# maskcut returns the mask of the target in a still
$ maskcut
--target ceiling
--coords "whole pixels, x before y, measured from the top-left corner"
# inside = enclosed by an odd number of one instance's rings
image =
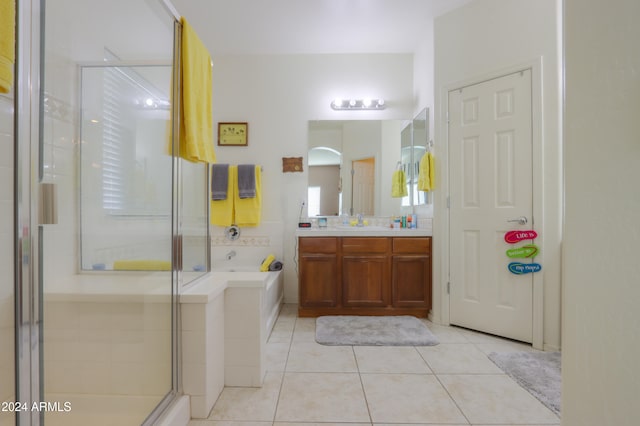
[[[194,28],[213,56],[235,54],[315,54],[338,53],[414,53],[431,31],[434,18],[471,1],[469,0],[170,0],[177,10]]]

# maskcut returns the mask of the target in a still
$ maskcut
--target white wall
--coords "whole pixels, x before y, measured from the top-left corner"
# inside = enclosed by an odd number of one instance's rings
[[[558,0],[477,0],[435,20],[435,152],[437,168],[436,180],[441,183],[436,190],[434,221],[434,315],[435,321],[448,320],[442,316],[443,305],[438,301],[446,301],[442,291],[446,282],[446,266],[441,255],[446,234],[444,219],[448,214],[446,207],[446,152],[443,146],[446,141],[446,88],[458,83],[485,77],[505,69],[535,61],[542,60],[542,103],[541,132],[543,160],[541,181],[542,217],[535,217],[541,248],[540,262],[544,265],[544,344],[547,349],[560,348],[561,239],[562,195],[560,115],[560,83],[558,21]]]
[[[606,425],[629,426],[638,424],[638,393],[640,389],[640,341],[639,337],[640,265],[635,247],[640,239],[640,192],[638,188],[638,172],[640,166],[640,74],[639,26],[640,4],[637,0],[606,2],[598,0],[565,0],[565,105],[564,126],[566,203],[563,254],[563,379],[562,424],[586,426]]]
[[[282,173],[282,157],[304,157],[306,165],[308,120],[409,119],[413,112],[413,67],[412,54],[361,55],[310,55],[228,56],[214,57],[213,111],[215,123],[229,121],[245,121],[249,123],[249,141],[247,147],[216,147],[217,162],[233,164],[251,162],[263,165],[263,223],[257,228],[243,230],[251,234],[281,241],[282,249],[272,247],[276,255],[285,261],[285,301],[297,304],[297,276],[295,256],[295,234],[301,202],[306,199],[307,185],[307,169],[300,173]],[[361,97],[368,96],[385,98],[388,108],[383,111],[332,111],[329,103],[337,97]],[[214,239],[222,232],[215,226],[211,233]],[[214,247],[214,263],[221,260]]]

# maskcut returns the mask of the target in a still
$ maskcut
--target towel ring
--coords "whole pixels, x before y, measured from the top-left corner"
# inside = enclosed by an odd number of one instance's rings
[[[239,226],[235,225],[230,225],[232,226],[227,226],[225,229],[225,235],[226,239],[230,241],[234,241],[238,239],[240,236],[240,230]]]

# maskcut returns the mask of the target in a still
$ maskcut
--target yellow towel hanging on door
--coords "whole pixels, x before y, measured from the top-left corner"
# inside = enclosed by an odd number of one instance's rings
[[[14,79],[15,47],[15,0],[0,0],[0,93],[9,93],[13,85]]]
[[[180,156],[190,161],[199,162],[216,163],[216,158],[213,144],[212,103],[212,61],[208,51],[193,29],[186,20],[182,17],[181,70],[181,103]]]

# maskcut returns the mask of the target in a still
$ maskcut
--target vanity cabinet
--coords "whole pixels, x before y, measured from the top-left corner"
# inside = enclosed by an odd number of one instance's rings
[[[431,308],[431,238],[393,238],[392,275],[391,283],[393,298],[393,307],[408,307]]]
[[[306,284],[299,287],[299,305],[307,307],[336,307],[338,303],[338,283],[336,279],[338,272],[338,238],[332,237],[299,238],[299,281]]]
[[[431,307],[431,237],[299,237],[299,315],[310,317],[335,314],[348,315],[412,315],[426,317]]]
[[[389,305],[390,297],[390,289],[388,284],[390,276],[389,253],[389,238],[366,237],[360,238],[342,238],[342,302],[345,307],[384,307]]]

